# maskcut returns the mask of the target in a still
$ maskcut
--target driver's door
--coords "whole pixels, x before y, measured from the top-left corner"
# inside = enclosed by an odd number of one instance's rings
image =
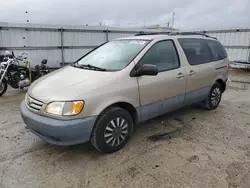
[[[165,113],[181,107],[183,105],[185,92],[186,82],[186,78],[185,69],[181,65],[175,46],[174,41],[170,40],[164,40],[156,43],[148,50],[144,56],[140,61],[140,65],[147,64],[152,64],[156,66],[159,71],[158,75],[154,76],[141,76],[137,78],[138,80],[140,95],[140,105],[141,121],[147,120]]]

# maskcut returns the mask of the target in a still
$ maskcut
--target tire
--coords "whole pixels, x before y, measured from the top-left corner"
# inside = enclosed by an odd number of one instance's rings
[[[112,153],[117,151],[124,147],[127,142],[132,134],[133,130],[133,121],[131,116],[130,113],[122,108],[118,107],[110,107],[101,114],[98,118],[95,124],[93,131],[92,130],[91,141],[92,145],[98,150],[103,153]],[[119,126],[114,127],[114,124]]]
[[[222,87],[220,83],[216,82],[215,82],[211,89],[207,98],[204,102],[204,107],[209,110],[213,110],[213,109],[217,108],[221,100],[222,95],[223,91],[222,93]]]
[[[0,96],[1,96],[6,92],[8,87],[7,81],[8,80],[4,79],[3,78],[2,83],[0,87]]]

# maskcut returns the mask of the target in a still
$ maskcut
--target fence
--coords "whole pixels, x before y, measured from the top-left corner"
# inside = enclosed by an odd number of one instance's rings
[[[43,25],[39,24],[16,24],[0,23],[0,53],[9,50],[13,51],[17,54],[24,53],[22,52],[28,53],[28,57],[32,65],[40,63],[42,59],[48,59],[48,65],[51,67],[59,67],[63,64],[73,62],[88,52],[95,47],[109,40],[121,37],[131,36],[142,31],[137,29],[130,30],[132,29],[109,28],[85,26]],[[207,31],[203,31],[210,35],[218,38],[226,48],[229,55],[230,60],[239,60],[250,61],[250,29],[239,29],[235,30],[227,30]],[[156,32],[160,30],[143,30],[145,33]]]
[[[43,59],[48,59],[48,65],[51,67],[59,67],[63,64],[73,62],[97,46],[105,42],[116,38],[130,36],[136,34],[142,30],[133,30],[114,28],[93,27],[89,26],[61,26],[33,24],[8,24],[0,23],[0,53],[2,50],[2,54],[6,50],[14,51],[17,54],[28,53],[28,57],[32,65],[39,63]]]

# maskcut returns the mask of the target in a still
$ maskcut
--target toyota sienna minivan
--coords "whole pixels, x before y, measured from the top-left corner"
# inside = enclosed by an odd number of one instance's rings
[[[199,103],[209,110],[215,109],[220,103],[222,94],[225,90],[228,76],[228,60],[226,51],[218,40],[209,36],[196,33],[190,34],[182,33],[163,35],[149,35],[143,34],[126,38],[117,39],[106,43],[93,50],[72,64],[51,73],[34,82],[29,89],[24,100],[21,104],[21,114],[24,121],[30,131],[49,143],[56,145],[72,145],[90,141],[95,148],[104,153],[110,153],[121,149],[128,141],[137,123],[141,122],[194,103]]]

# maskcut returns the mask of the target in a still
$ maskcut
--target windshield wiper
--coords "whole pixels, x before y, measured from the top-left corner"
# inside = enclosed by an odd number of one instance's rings
[[[74,67],[76,67],[86,69],[90,69],[102,71],[106,71],[106,69],[99,67],[88,64],[87,65],[83,64],[79,64],[77,61],[74,65]]]
[[[93,68],[93,69],[102,71],[106,71],[106,69],[104,68],[99,67],[88,64],[86,66],[90,67],[88,68]]]

